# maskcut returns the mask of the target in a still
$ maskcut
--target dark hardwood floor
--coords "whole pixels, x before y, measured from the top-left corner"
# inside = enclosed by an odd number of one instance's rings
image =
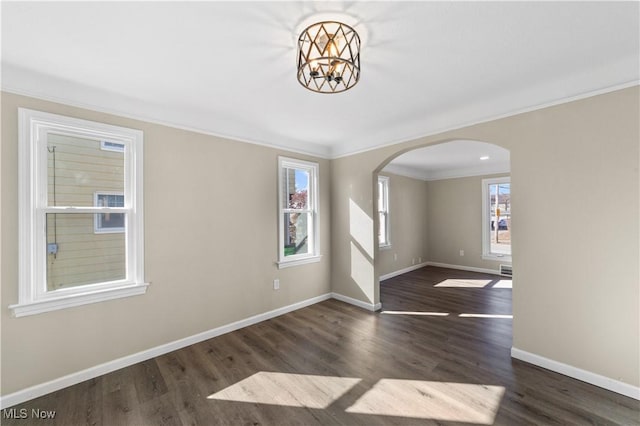
[[[381,284],[382,312],[372,313],[333,299],[119,370],[14,407],[18,409],[56,410],[55,420],[1,419],[4,425],[48,424],[69,425],[307,425],[317,424],[372,425],[400,424],[597,425],[640,425],[640,402],[511,358],[511,288],[504,288],[508,282],[496,276],[429,267],[387,280]]]

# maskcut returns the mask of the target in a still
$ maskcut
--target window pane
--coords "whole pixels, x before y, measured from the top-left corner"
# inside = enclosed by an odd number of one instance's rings
[[[385,244],[387,243],[386,238],[387,233],[386,230],[386,214],[383,212],[379,212],[379,244]]]
[[[510,198],[510,183],[502,183],[489,185],[490,224],[490,236],[491,246],[490,250],[491,254],[511,256],[511,241],[510,237],[511,227],[511,215],[510,211],[511,207]]]
[[[50,213],[47,217],[47,289],[49,291],[89,284],[125,279],[126,254],[125,233],[112,233],[98,234],[94,232],[94,214]]]
[[[48,159],[48,206],[93,206],[95,192],[115,192],[124,193],[124,152],[101,149],[101,141],[49,133],[47,137]]]
[[[311,213],[284,213],[284,253],[285,257],[294,255],[307,254],[309,253],[308,239],[309,227],[311,224]]]
[[[308,207],[309,172],[303,169],[285,168],[283,170],[284,175],[283,184],[283,193],[285,196],[283,200],[284,204],[283,208],[298,209],[307,209]]]

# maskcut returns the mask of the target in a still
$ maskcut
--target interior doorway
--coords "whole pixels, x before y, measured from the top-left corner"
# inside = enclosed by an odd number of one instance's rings
[[[494,275],[504,288],[511,277],[513,253],[512,241],[516,223],[513,219],[509,150],[494,144],[472,140],[451,140],[394,154],[376,170],[377,185],[374,191],[377,213],[374,224],[379,243],[375,258],[376,268],[381,282],[427,266]]]

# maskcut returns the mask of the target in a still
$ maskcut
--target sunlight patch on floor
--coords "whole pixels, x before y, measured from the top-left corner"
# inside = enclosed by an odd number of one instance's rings
[[[482,288],[490,284],[493,281],[489,279],[446,279],[441,282],[435,285],[435,287],[440,287],[463,288]]]
[[[259,372],[247,378],[209,396],[208,399],[297,407],[324,409],[347,392],[362,379],[353,378],[272,372]]]
[[[464,318],[487,318],[506,319],[512,319],[514,315],[493,314],[478,314],[462,313],[464,314],[460,314],[457,316]]]
[[[502,279],[492,286],[492,288],[506,288],[511,289],[512,287],[512,280],[510,279]]]
[[[489,425],[493,424],[496,414],[505,391],[505,387],[472,384],[410,380],[386,379],[381,379],[367,392],[350,407],[346,411],[352,413],[375,415],[394,416]]]
[[[405,315],[428,316],[448,316],[449,314],[450,313],[436,312],[432,312],[410,311],[390,311],[387,310],[379,312],[382,314],[397,315]]]

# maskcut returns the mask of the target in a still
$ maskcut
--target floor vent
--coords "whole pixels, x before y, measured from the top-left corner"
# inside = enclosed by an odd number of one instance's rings
[[[500,275],[512,277],[512,266],[510,265],[500,265]]]

